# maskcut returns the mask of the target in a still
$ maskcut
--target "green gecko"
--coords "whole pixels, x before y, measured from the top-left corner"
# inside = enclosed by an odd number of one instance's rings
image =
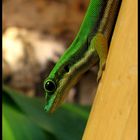
[[[46,101],[45,110],[48,112],[53,112],[62,102],[65,98],[68,92],[78,81],[82,74],[83,74],[88,70],[99,62],[99,69],[97,77],[98,81],[101,77],[102,73],[104,69],[107,57],[109,44],[111,39],[111,37],[115,23],[117,17],[121,2],[121,0],[91,0],[84,19],[77,35],[71,45],[61,57],[54,67],[49,76],[45,79],[44,83],[44,87],[46,96]]]

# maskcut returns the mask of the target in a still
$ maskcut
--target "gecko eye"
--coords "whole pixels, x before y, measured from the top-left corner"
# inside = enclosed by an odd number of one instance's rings
[[[50,93],[55,91],[56,90],[56,86],[55,82],[51,80],[47,80],[46,84],[45,82],[45,87],[46,91],[48,91]]]

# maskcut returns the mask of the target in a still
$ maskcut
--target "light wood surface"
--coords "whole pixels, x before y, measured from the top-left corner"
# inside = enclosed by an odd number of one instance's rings
[[[115,29],[110,47],[109,53],[107,61],[106,68],[103,74],[103,76],[99,84],[96,96],[91,110],[89,119],[83,136],[82,140],[138,140],[137,133],[137,125],[138,121],[137,114],[137,98],[138,94],[137,87],[138,89],[137,74],[138,74],[137,67],[137,59],[138,55],[137,54],[138,50],[137,39],[137,29],[138,31],[137,24],[137,0],[123,0],[115,28]]]

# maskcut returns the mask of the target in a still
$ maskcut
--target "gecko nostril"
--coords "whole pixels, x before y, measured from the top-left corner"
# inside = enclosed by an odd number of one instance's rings
[[[69,65],[66,65],[64,68],[65,71],[68,72],[69,72]]]

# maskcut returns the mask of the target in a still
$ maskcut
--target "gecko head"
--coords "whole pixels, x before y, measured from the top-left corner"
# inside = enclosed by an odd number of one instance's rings
[[[69,66],[67,65],[59,67],[59,69],[57,69],[57,72],[55,68],[54,68],[55,70],[51,72],[49,76],[44,82],[44,86],[46,98],[45,111],[50,112],[54,112],[54,111],[60,104],[64,99],[66,95],[67,92],[68,94],[68,91],[71,87],[70,80],[71,82],[71,72],[69,71],[69,67]]]

